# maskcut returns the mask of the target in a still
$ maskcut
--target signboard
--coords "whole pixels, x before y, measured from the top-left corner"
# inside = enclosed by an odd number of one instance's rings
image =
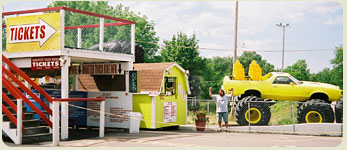
[[[177,118],[177,103],[175,102],[163,102],[163,122],[165,123],[172,122],[176,122]]]
[[[59,59],[60,57],[58,56],[54,56],[56,57],[35,57],[31,58],[31,69],[34,70],[47,70],[60,69],[61,67],[60,61]]]
[[[111,64],[86,64],[82,65],[82,74],[98,75],[117,74],[121,74],[123,70],[123,68],[120,73],[117,66],[120,64],[113,63]]]
[[[60,38],[60,13],[47,13],[49,14],[35,15],[26,16],[22,16],[7,18],[6,23],[7,30],[6,31],[7,35],[6,44],[6,52],[20,52],[37,51],[56,50],[60,50],[61,41]]]
[[[134,92],[134,93],[138,92],[138,84],[139,86],[138,81],[138,75],[137,71],[129,71],[129,92]]]
[[[127,114],[128,112],[132,112],[132,93],[128,93],[126,96],[126,92],[107,92],[103,91],[101,92],[88,92],[88,97],[104,97],[105,99],[105,109],[106,113],[105,120],[105,127],[122,128],[129,128],[129,119]],[[98,112],[100,109],[100,102],[88,102],[88,109],[92,109],[97,111],[96,112],[88,110],[87,117],[87,126],[99,126],[99,119],[100,115]]]

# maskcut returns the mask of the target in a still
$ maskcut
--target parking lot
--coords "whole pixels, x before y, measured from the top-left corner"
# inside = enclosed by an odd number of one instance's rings
[[[70,132],[70,139],[67,141],[61,141],[60,146],[65,147],[337,147],[341,142],[343,137],[317,136],[289,135],[279,134],[270,134],[248,133],[213,132],[198,132],[183,129],[162,131],[158,130],[141,130],[140,134],[130,134],[122,130],[108,129],[104,138],[98,138],[98,130],[86,131],[88,130],[75,130]],[[52,146],[52,141],[48,142],[44,142],[33,145],[19,145],[26,147],[41,147]],[[4,142],[7,146],[18,146],[8,142]]]

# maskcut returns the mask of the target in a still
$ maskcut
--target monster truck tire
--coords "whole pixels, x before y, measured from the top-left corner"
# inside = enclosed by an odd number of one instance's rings
[[[337,102],[335,106],[335,111],[336,123],[342,123],[343,121],[343,101],[341,100]]]
[[[247,96],[239,102],[236,108],[235,116],[236,120],[237,123],[242,126],[244,125],[248,125],[250,121],[250,125],[268,125],[269,122],[271,117],[271,112],[269,106],[265,103],[261,101],[263,100],[254,96]],[[250,106],[250,108],[248,108],[248,103]]]
[[[299,123],[333,123],[334,121],[334,114],[332,109],[330,105],[323,100],[316,99],[312,99],[304,103],[299,107],[297,117]]]
[[[296,107],[297,105],[297,110],[299,110],[299,109],[302,105],[303,103],[304,105],[305,101],[298,101]]]

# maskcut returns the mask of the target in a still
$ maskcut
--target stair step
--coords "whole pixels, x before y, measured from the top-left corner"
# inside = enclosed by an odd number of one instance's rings
[[[13,114],[17,114],[16,113],[12,108],[8,106],[9,107],[5,107]],[[25,106],[22,107],[22,112],[25,113],[27,112],[27,107]]]
[[[2,92],[7,93],[8,93],[8,90],[7,89],[3,87],[2,90]]]
[[[16,99],[12,94],[8,93],[5,95],[8,96],[10,99],[15,100]]]
[[[23,120],[23,126],[26,127],[35,127],[40,126],[40,120],[36,119],[31,119],[33,120]],[[12,121],[10,124],[10,128],[16,128],[16,126]]]
[[[49,133],[49,127],[45,126],[39,126],[35,127],[26,127],[24,131],[24,134],[22,135],[31,135],[36,134]]]
[[[24,120],[32,120],[34,116],[35,113],[31,112],[27,112],[25,113],[24,114]],[[3,121],[10,121],[10,120],[7,115],[3,114]],[[17,119],[17,114],[15,114],[14,115]]]
[[[5,101],[3,99],[2,103],[5,107],[9,107],[9,104]],[[16,100],[12,100],[13,103],[16,104],[17,104],[17,101]]]
[[[25,135],[23,135],[22,142],[24,144],[29,144],[42,142],[47,141],[52,141],[52,133],[43,133],[39,134]]]

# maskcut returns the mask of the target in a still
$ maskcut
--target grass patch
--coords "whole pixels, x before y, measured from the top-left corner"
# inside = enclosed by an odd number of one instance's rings
[[[270,120],[269,125],[284,125],[291,124],[293,123],[292,110],[292,102],[278,102],[270,107],[271,111],[271,115],[272,115]],[[294,103],[294,120],[296,124],[297,122],[296,118],[297,112],[296,103]]]

